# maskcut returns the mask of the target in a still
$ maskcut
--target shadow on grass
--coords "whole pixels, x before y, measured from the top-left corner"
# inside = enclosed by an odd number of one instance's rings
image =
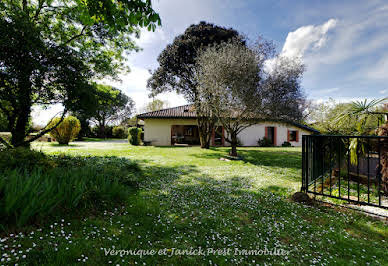
[[[56,147],[82,147],[81,145],[75,144],[62,144],[56,143],[52,143],[50,144],[49,145],[49,146]]]
[[[241,149],[237,150],[239,156],[243,157],[243,162],[250,163],[259,166],[280,167],[284,168],[288,168],[301,169],[301,152],[278,150],[274,149],[268,150],[259,150]],[[214,151],[211,153],[195,153],[191,155],[198,158],[209,159],[218,159],[227,155],[228,155],[229,149],[225,148],[210,148],[209,150]]]

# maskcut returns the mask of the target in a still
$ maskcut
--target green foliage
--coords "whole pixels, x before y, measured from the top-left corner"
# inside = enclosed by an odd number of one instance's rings
[[[45,104],[62,103],[67,109],[77,106],[82,102],[93,103],[93,93],[89,84],[89,79],[92,75],[85,63],[79,57],[79,53],[75,50],[52,43],[45,43],[39,36],[39,29],[23,17],[17,17],[12,21],[0,16],[0,31],[1,35],[0,42],[0,66],[2,64],[0,82],[0,106],[7,118],[12,136],[11,142],[13,146],[25,145],[30,123],[30,117],[31,109],[34,104]],[[40,133],[45,134],[49,129]]]
[[[8,121],[6,116],[0,109],[0,132],[3,132],[8,131]]]
[[[57,140],[59,144],[63,144],[67,145],[68,143],[76,138],[81,128],[81,125],[79,121],[76,117],[72,116],[67,116],[69,117],[64,118],[62,122],[55,128],[51,131],[50,130],[50,135]],[[60,120],[62,118],[56,117],[48,124],[48,127],[52,127],[57,124]]]
[[[31,107],[35,104],[43,104],[47,105],[61,103],[68,110],[88,109],[87,105],[95,106],[94,92],[89,83],[92,78],[117,77],[119,73],[127,69],[125,62],[125,52],[139,49],[132,40],[131,35],[139,36],[140,28],[145,27],[149,30],[155,30],[156,25],[160,23],[159,15],[152,9],[151,1],[133,0],[129,1],[119,0],[88,0],[84,1],[72,0],[60,0],[56,1],[48,0],[31,1],[19,0],[7,0],[1,1],[0,10],[0,63],[1,67],[0,84],[0,107],[4,110],[8,120],[12,137],[11,142],[13,146],[25,145],[33,139],[25,140],[28,133],[28,120],[31,113]],[[44,134],[52,129],[47,129],[37,134]]]
[[[41,153],[26,150],[16,149],[11,159],[12,163],[5,168],[1,168],[0,177],[0,219],[2,224],[14,224],[21,226],[36,221],[42,221],[51,216],[75,211],[79,208],[95,208],[105,201],[112,202],[117,202],[125,200],[130,188],[137,184],[132,173],[139,172],[138,166],[134,163],[127,160],[112,157],[100,158],[92,158],[60,156],[58,157],[46,156]],[[5,156],[1,151],[0,158],[4,158]],[[44,165],[47,163],[51,164],[50,168]],[[33,166],[33,159],[37,163]]]
[[[339,103],[332,99],[331,99],[326,102],[316,105],[312,107],[313,110],[310,115],[310,119],[313,123],[313,126],[323,134],[344,135],[366,135],[375,134],[379,119],[384,120],[383,114],[377,114],[383,110],[381,106],[384,101],[384,99],[379,102],[357,102]]]
[[[104,131],[108,124],[115,121],[120,122],[124,119],[130,117],[134,110],[135,104],[133,100],[118,89],[115,88],[108,85],[95,84],[97,92],[97,98],[98,102],[93,111],[94,112],[89,112],[90,119],[97,124],[99,130],[97,133],[97,137],[107,137]]]
[[[113,137],[122,139],[127,137],[126,130],[123,126],[115,126],[117,127],[113,127],[112,132]]]
[[[273,147],[273,144],[272,143],[268,138],[264,137],[263,138],[258,140],[258,146],[261,147]]]
[[[148,85],[153,95],[168,91],[176,91],[186,97],[188,101],[193,102],[196,94],[197,86],[195,75],[195,67],[198,51],[211,45],[218,44],[229,40],[233,38],[243,39],[237,31],[231,28],[227,29],[210,23],[201,22],[198,24],[194,24],[188,27],[185,32],[174,39],[173,43],[167,46],[158,57],[159,67],[152,73],[152,77],[148,81]]]
[[[280,145],[283,147],[291,147],[292,146],[290,142],[286,141],[282,143],[284,144]]]
[[[128,140],[130,144],[137,146],[142,144],[141,134],[142,135],[142,128],[132,127],[128,129]]]

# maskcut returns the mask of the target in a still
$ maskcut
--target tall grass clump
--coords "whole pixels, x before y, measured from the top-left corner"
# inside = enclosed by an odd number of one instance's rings
[[[67,215],[81,211],[87,211],[101,207],[105,204],[113,204],[124,201],[135,187],[140,170],[136,163],[123,158],[109,157],[89,157],[47,156],[38,152],[25,149],[23,154],[21,149],[0,152],[0,224],[4,227],[8,225],[18,227],[35,222],[44,221],[48,218],[60,215]],[[7,153],[12,155],[8,166],[3,163]],[[16,162],[27,162],[27,158],[36,159],[25,165]],[[32,165],[34,161],[37,165]]]

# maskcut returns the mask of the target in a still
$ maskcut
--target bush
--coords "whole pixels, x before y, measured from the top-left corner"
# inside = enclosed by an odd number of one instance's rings
[[[99,126],[95,126],[91,128],[92,137],[103,138],[112,138],[113,136],[113,127],[108,125],[105,125],[103,132]]]
[[[126,131],[124,127],[122,126],[115,126],[117,127],[113,127],[112,132],[113,137],[122,139],[127,137]]]
[[[269,139],[265,137],[263,138],[258,140],[258,146],[261,147],[272,147],[273,145]]]
[[[282,147],[291,147],[292,146],[290,142],[286,141],[282,144]]]
[[[80,123],[80,122],[76,117],[72,116],[67,116],[59,125],[59,126],[54,129],[50,132],[50,135],[57,140],[59,144],[64,144],[66,145],[71,141],[76,138],[81,128]],[[52,120],[48,126],[49,127],[51,127],[58,123],[60,119],[61,118],[57,117]]]
[[[130,144],[135,145],[141,145],[142,143],[141,137],[142,135],[142,128],[132,127],[128,129],[128,140]]]
[[[116,204],[127,199],[129,194],[137,184],[138,177],[141,172],[137,164],[124,158],[108,157],[82,157],[60,156],[47,156],[38,152],[23,152],[17,151],[15,157],[24,162],[27,158],[36,159],[41,162],[49,162],[53,164],[48,168],[40,164],[34,165],[30,164],[30,168],[25,168],[25,165],[21,164],[0,168],[0,224],[21,226],[31,223],[46,221],[51,217],[67,214],[73,215],[77,212],[82,214],[86,210],[102,207],[106,204]],[[0,158],[5,158],[2,153]]]

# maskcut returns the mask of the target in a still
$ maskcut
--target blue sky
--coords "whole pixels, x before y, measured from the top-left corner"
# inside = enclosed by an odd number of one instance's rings
[[[388,95],[388,0],[344,0],[340,1],[296,0],[257,1],[248,0],[153,0],[153,7],[161,15],[162,25],[154,32],[142,31],[141,38],[135,41],[144,49],[137,53],[131,53],[128,57],[128,63],[132,72],[121,77],[122,83],[107,82],[121,89],[135,100],[138,110],[149,101],[146,80],[150,77],[149,70],[157,68],[157,57],[164,47],[185,30],[189,25],[204,21],[227,27],[231,27],[253,39],[259,35],[274,41],[279,52],[287,56],[300,56],[307,68],[302,81],[303,88],[308,98],[318,101],[326,100],[330,97],[342,102],[352,100],[368,98],[380,98]],[[171,107],[185,103],[183,98],[173,93],[158,96],[158,98],[168,100]],[[41,121],[46,120],[49,112],[40,113]]]

